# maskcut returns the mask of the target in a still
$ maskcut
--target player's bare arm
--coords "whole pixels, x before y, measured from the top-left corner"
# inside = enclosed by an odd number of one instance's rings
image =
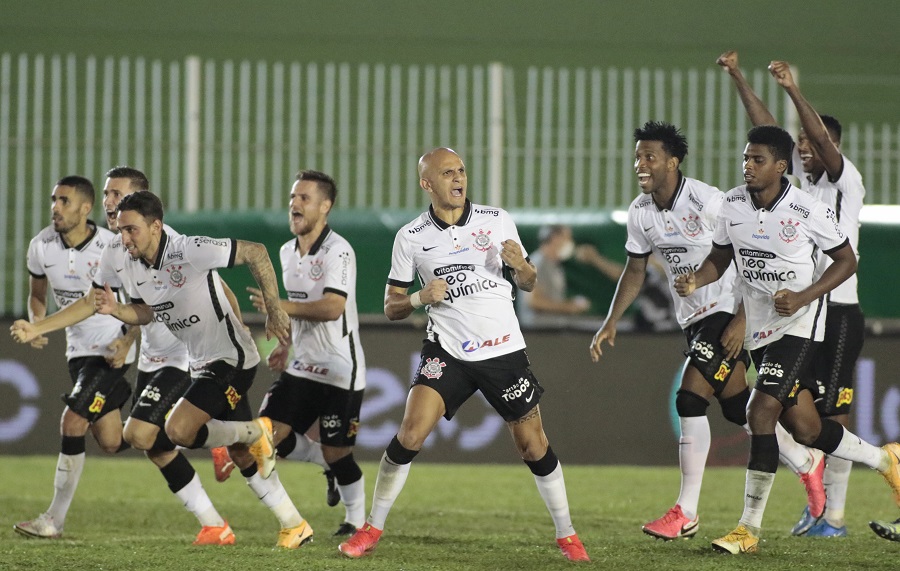
[[[270,353],[267,358],[267,365],[272,371],[283,372],[286,368],[290,351],[290,347],[279,343]]]
[[[504,263],[512,269],[514,273],[513,277],[518,288],[524,291],[528,292],[532,291],[535,285],[537,273],[534,265],[525,258],[520,245],[512,240],[506,240],[501,243],[502,248],[500,252],[500,256]]]
[[[843,159],[840,151],[832,140],[818,113],[804,97],[794,79],[788,62],[780,61],[772,61],[769,66],[769,71],[779,85],[783,87],[795,105],[803,130],[825,168],[830,178],[834,179],[840,175],[843,167]]]
[[[297,302],[280,300],[281,307],[290,317],[310,321],[320,322],[335,321],[343,315],[346,305],[346,297],[333,292],[326,292],[320,300],[305,302]],[[266,311],[261,292],[258,288],[248,287],[246,289],[250,294],[249,298],[256,310],[262,313],[266,313]]]
[[[29,283],[28,314],[30,320],[16,320],[10,328],[11,336],[19,343],[29,343],[33,348],[40,349],[47,345],[49,341],[38,328],[38,324],[45,319],[47,304],[48,281],[46,277],[37,277],[31,276]]]
[[[405,319],[418,307],[422,305],[431,305],[442,301],[448,289],[448,283],[443,279],[439,278],[431,281],[420,290],[411,295],[407,295],[408,288],[389,285],[386,287],[384,305],[385,314],[391,321]],[[418,301],[418,305],[413,304]]]
[[[619,278],[616,290],[604,323],[594,336],[589,348],[591,356],[593,362],[598,362],[602,354],[601,342],[606,341],[610,346],[614,346],[615,342],[617,323],[627,309],[637,297],[645,279],[648,261],[648,257],[629,257]]]
[[[857,270],[857,259],[852,247],[847,242],[842,248],[828,254],[834,262],[829,266],[818,280],[800,292],[784,289],[778,291],[773,295],[774,305],[778,314],[782,316],[791,316],[803,307],[824,296],[851,276]]]
[[[777,125],[777,121],[762,101],[753,90],[740,70],[738,62],[738,55],[736,51],[728,51],[719,56],[716,62],[728,72],[734,83],[743,104],[753,125]]]
[[[741,302],[735,315],[725,328],[720,339],[722,345],[728,359],[733,359],[738,357],[743,347],[745,337],[746,317],[744,306]]]
[[[240,240],[237,240],[237,248],[235,258],[235,265],[247,265],[259,287],[267,311],[266,326],[267,340],[274,336],[283,344],[290,344],[290,319],[280,305],[276,276],[271,261],[265,248],[262,244]]]
[[[153,312],[151,308],[145,304],[141,303],[133,303],[123,304],[118,302],[114,293],[111,289],[108,284],[104,284],[104,289],[95,291],[95,311],[100,314],[107,315],[111,315],[124,323],[131,325],[145,325],[149,323],[153,320]]]
[[[112,368],[120,368],[124,365],[131,347],[137,342],[141,328],[133,325],[126,328],[126,332],[107,346],[109,353],[106,360]]]
[[[674,283],[674,288],[680,297],[686,297],[694,292],[697,288],[705,286],[718,280],[725,272],[733,259],[733,251],[730,247],[720,248],[714,245],[710,253],[697,271],[676,276]]]

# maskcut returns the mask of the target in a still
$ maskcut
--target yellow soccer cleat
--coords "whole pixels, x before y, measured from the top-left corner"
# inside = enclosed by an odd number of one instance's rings
[[[313,540],[313,530],[306,520],[303,520],[300,525],[292,528],[284,528],[280,530],[276,547],[287,549],[296,549]]]
[[[260,427],[262,433],[258,440],[250,446],[249,451],[254,457],[256,461],[258,470],[262,478],[267,479],[275,468],[276,456],[273,433],[272,423],[270,419],[266,417],[259,417],[253,421]]]
[[[739,525],[737,528],[727,535],[712,542],[713,549],[720,552],[733,554],[746,553],[756,553],[758,549],[759,538],[755,536],[743,525]]]

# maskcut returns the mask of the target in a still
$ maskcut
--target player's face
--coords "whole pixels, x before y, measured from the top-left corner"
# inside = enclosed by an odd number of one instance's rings
[[[645,195],[664,189],[670,173],[677,169],[677,160],[666,152],[661,141],[638,141],[636,145],[634,167],[640,188]]]
[[[131,186],[131,181],[127,178],[107,178],[103,193],[103,206],[105,211],[108,228],[114,232],[117,232],[117,217],[116,208],[121,200],[126,196],[132,194],[134,191]]]
[[[748,191],[752,193],[756,193],[780,184],[780,180],[786,168],[786,162],[782,160],[776,160],[770,149],[767,145],[748,143],[745,148],[743,158],[743,172]]]
[[[126,210],[118,213],[117,225],[122,237],[123,244],[132,259],[137,260],[142,258],[149,262],[152,262],[158,248],[162,224],[158,219],[150,223],[139,213],[131,210]]]
[[[65,234],[85,221],[91,209],[91,205],[74,187],[66,186],[55,186],[51,196],[51,219],[55,231]]]
[[[462,208],[465,204],[467,188],[467,176],[464,163],[456,153],[444,150],[436,154],[431,160],[420,182],[423,188],[430,193],[433,205],[437,208],[445,210],[453,210]]]
[[[289,205],[289,220],[292,233],[297,236],[306,235],[316,229],[324,226],[331,203],[323,194],[316,181],[302,180],[294,183],[291,191]]]

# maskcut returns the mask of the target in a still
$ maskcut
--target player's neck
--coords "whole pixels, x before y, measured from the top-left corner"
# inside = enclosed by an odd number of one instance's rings
[[[143,257],[144,261],[150,266],[153,267],[156,263],[158,257],[160,253],[160,249],[159,247],[160,241],[158,238],[155,243],[156,244],[151,243],[151,247],[148,249],[148,253]]]
[[[305,255],[310,251],[312,247],[320,237],[324,229],[327,224],[327,220],[322,220],[311,232],[297,236],[298,240],[300,254]]]
[[[465,209],[464,205],[457,208],[444,208],[433,205],[432,207],[437,218],[449,225],[455,225],[460,219]]]
[[[72,248],[81,244],[91,235],[93,228],[89,225],[87,220],[84,220],[67,232],[60,234],[67,247]]]
[[[778,183],[769,186],[757,193],[751,193],[751,199],[757,208],[768,208],[781,191],[782,187],[780,180]]]
[[[668,177],[664,185],[655,191],[651,192],[651,195],[658,208],[663,209],[671,209],[674,195],[679,187],[681,179],[680,175],[677,171],[674,177]]]

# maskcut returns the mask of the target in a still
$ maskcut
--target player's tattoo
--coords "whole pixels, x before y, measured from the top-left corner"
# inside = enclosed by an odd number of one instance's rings
[[[243,250],[245,262],[258,285],[267,309],[271,313],[280,306],[277,282],[273,266],[264,246],[260,244],[252,242],[239,241],[239,245]]]
[[[523,424],[540,416],[539,404],[537,405],[522,417],[508,423],[510,425],[516,425]]]

